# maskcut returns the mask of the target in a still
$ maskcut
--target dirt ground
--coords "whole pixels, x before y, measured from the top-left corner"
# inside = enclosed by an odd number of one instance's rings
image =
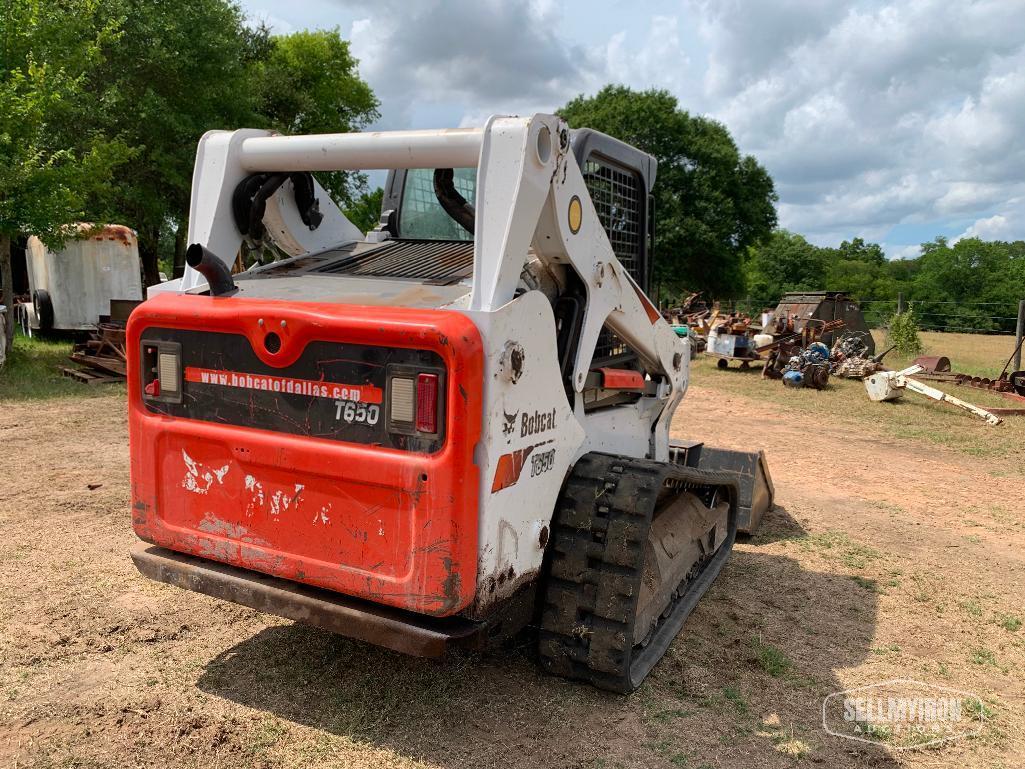
[[[131,566],[124,395],[0,404],[0,437],[6,449],[0,480],[0,766],[407,767],[785,767],[803,765],[878,767],[1018,767],[1025,764],[1025,586],[1025,467],[863,429],[838,431],[822,419],[806,420],[783,407],[709,389],[697,383],[675,421],[675,434],[733,447],[765,447],[769,456],[779,504],[757,537],[742,544],[643,689],[627,698],[539,674],[528,643],[506,652],[433,661],[411,659],[142,579]],[[979,694],[986,720],[978,736],[928,750],[901,752],[830,737],[822,728],[822,699],[831,692],[895,678],[909,678]]]

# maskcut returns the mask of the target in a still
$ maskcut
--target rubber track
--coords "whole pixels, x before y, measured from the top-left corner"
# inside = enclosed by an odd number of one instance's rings
[[[734,475],[647,460],[593,453],[579,459],[563,491],[553,523],[550,558],[539,635],[539,652],[544,669],[559,676],[587,681],[598,687],[621,693],[633,692],[665,652],[700,597],[707,591],[729,554],[736,536],[737,484]],[[731,505],[726,540],[697,574],[693,574],[646,646],[632,645],[646,540],[657,500],[667,478],[683,482],[699,493],[718,487],[726,492]]]

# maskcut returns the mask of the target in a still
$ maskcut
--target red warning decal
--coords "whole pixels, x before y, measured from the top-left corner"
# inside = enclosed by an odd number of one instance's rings
[[[255,374],[194,367],[185,367],[184,379],[189,382],[289,394],[374,404],[380,404],[384,401],[382,389],[373,385],[356,385],[261,374]]]

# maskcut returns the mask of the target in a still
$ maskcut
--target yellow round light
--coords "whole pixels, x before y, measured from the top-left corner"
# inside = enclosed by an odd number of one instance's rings
[[[582,206],[579,197],[573,196],[570,201],[568,209],[568,222],[571,233],[576,234],[579,230],[582,223]]]

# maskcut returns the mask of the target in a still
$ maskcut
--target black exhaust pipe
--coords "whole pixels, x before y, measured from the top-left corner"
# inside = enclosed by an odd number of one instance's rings
[[[229,269],[218,257],[202,245],[198,243],[194,243],[188,247],[185,255],[186,263],[203,275],[207,281],[211,296],[221,296],[235,293],[237,289]]]

